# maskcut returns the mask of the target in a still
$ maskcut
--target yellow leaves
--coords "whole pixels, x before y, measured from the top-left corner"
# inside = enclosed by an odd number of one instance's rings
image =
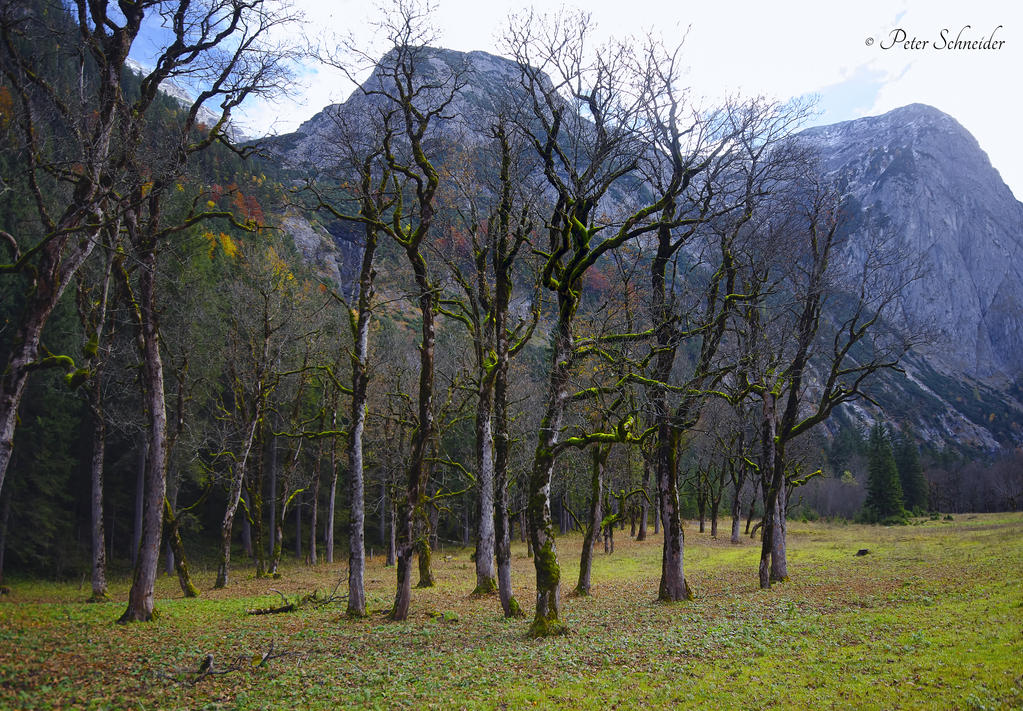
[[[202,234],[209,244],[208,257],[213,260],[218,244],[226,257],[233,259],[237,258],[239,251],[239,247],[229,235],[223,232],[216,234],[208,231]]]
[[[207,206],[209,209],[213,209],[217,206],[215,201],[211,200],[207,200]]]
[[[238,248],[230,236],[223,232],[219,234],[220,239],[220,243],[225,255],[231,258],[235,258],[238,252]]]
[[[154,183],[150,180],[149,182],[143,183],[141,187],[141,191],[143,199],[149,194],[153,187]]]
[[[285,259],[283,259],[273,247],[269,247],[267,251],[267,257],[274,274],[277,278],[281,278],[287,281],[293,281],[295,278]]]

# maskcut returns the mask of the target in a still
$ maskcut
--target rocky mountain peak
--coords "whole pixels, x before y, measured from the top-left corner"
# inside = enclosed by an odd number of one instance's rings
[[[994,381],[1014,380],[1023,372],[1023,204],[1016,200],[973,136],[954,119],[935,108],[914,103],[879,116],[808,129],[798,136],[818,149],[823,169],[834,179],[857,214],[852,243],[868,238],[867,231],[888,230],[907,254],[923,256],[925,276],[911,285],[902,302],[904,312],[933,326],[939,338],[926,350],[935,364],[943,370]]]
[[[911,322],[928,326],[937,337],[906,359],[906,377],[887,384],[886,419],[914,423],[926,438],[988,449],[1021,439],[1019,423],[1023,408],[1013,394],[1023,379],[1023,205],[1013,196],[974,137],[952,117],[929,105],[912,104],[881,115],[807,129],[795,138],[816,150],[822,170],[839,186],[849,216],[847,261],[862,260],[866,243],[884,233],[898,250],[922,262],[924,273],[901,296],[901,315]],[[466,83],[448,107],[444,119],[433,122],[430,133],[465,147],[484,139],[479,126],[498,106],[521,104],[525,97],[515,62],[484,52],[465,53],[430,47],[420,48],[418,76],[428,83],[460,73]],[[344,103],[326,107],[293,134],[277,138],[271,146],[284,164],[307,175],[329,167],[332,143],[340,125],[375,115],[381,98],[373,96],[392,57],[386,54],[372,76]],[[330,248],[337,250],[338,275],[342,277],[356,255],[343,235],[323,233],[318,238],[323,249],[304,248],[312,261],[328,260]],[[302,244],[314,246],[311,225]]]
[[[415,48],[416,72],[420,86],[435,85],[438,96],[446,93],[445,85],[456,77],[463,86],[440,119],[436,120],[431,128],[432,134],[456,134],[458,144],[471,144],[482,136],[479,129],[498,111],[521,103],[524,96],[519,80],[519,69],[514,61],[482,51],[463,52],[427,46]],[[392,50],[381,58],[371,76],[341,104],[329,105],[301,125],[295,133],[277,138],[270,142],[285,163],[293,167],[303,166],[324,167],[325,157],[331,154],[329,144],[342,114],[369,115],[381,101],[373,92],[389,87],[385,76],[394,65],[397,50]]]

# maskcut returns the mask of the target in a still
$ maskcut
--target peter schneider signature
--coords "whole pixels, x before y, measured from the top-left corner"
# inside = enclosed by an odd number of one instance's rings
[[[971,25],[966,25],[957,31],[949,28],[942,28],[935,39],[921,39],[915,35],[911,36],[902,28],[895,28],[877,42],[881,50],[897,49],[908,50],[1000,50],[1007,40],[996,39],[996,35],[1003,26],[999,25],[988,34],[977,33]],[[868,37],[865,44],[871,47],[875,41],[873,37]]]

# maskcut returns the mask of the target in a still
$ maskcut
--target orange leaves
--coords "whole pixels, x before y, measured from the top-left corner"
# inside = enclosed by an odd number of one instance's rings
[[[232,183],[226,186],[218,184],[212,184],[209,189],[210,197],[206,204],[209,210],[224,206],[221,201],[225,196],[230,196],[230,202],[229,209],[234,213],[238,220],[254,228],[262,227],[265,223],[265,216],[261,205],[256,197],[252,195],[246,195],[236,184]],[[261,184],[265,177],[258,179],[253,175],[253,179],[257,184]]]

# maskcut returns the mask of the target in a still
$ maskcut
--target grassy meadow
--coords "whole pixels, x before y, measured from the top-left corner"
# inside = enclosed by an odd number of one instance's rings
[[[393,595],[394,574],[377,555],[366,570],[371,617],[356,621],[344,619],[344,604],[305,605],[290,614],[248,615],[245,610],[280,605],[280,592],[292,599],[317,589],[327,595],[344,575],[344,565],[285,565],[281,579],[253,579],[251,568],[237,567],[228,590],[213,591],[214,570],[197,570],[201,599],[182,599],[175,578],[161,577],[157,587],[159,619],[151,624],[117,625],[130,581],[114,581],[111,603],[87,604],[89,585],[8,581],[12,592],[0,601],[0,708],[24,709],[505,708],[611,709],[616,708],[754,709],[759,708],[995,709],[1023,707],[1023,514],[989,514],[889,527],[790,522],[790,581],[761,592],[755,583],[759,544],[748,539],[738,546],[687,529],[686,575],[698,594],[694,602],[666,606],[655,602],[660,564],[660,536],[639,544],[617,531],[615,554],[595,556],[592,597],[572,598],[582,538],[575,534],[559,540],[564,618],[573,630],[569,636],[537,641],[526,639],[527,620],[504,621],[496,597],[471,598],[475,572],[467,549],[445,548],[434,555],[436,588],[413,591],[413,616],[405,623],[390,623],[383,617]],[[518,542],[513,551],[516,595],[530,613],[533,566]],[[205,655],[213,654],[214,671],[235,670],[195,679]]]

